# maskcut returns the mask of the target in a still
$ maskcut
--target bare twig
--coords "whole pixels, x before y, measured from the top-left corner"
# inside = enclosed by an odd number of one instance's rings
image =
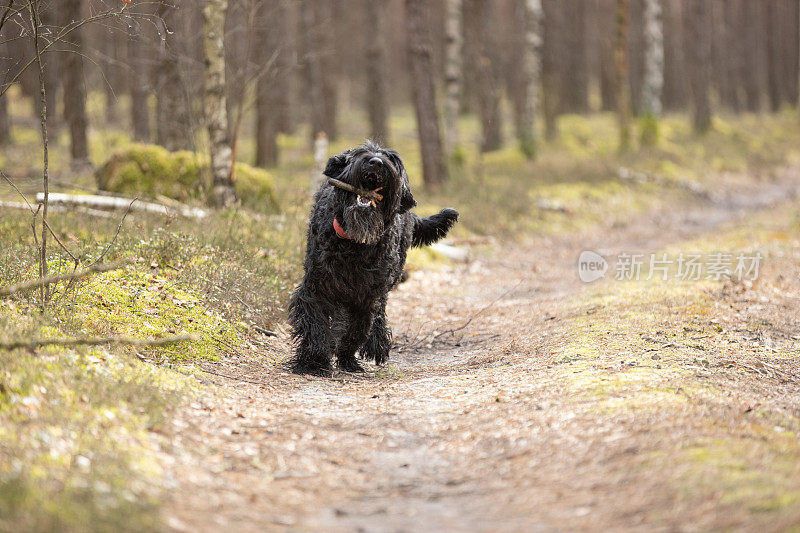
[[[82,278],[92,274],[121,269],[126,263],[110,263],[108,264],[101,264],[93,265],[84,269],[67,274],[58,274],[20,283],[5,287],[0,287],[0,297],[6,297],[24,291],[39,288],[44,285],[67,280]]]
[[[107,344],[143,347],[165,346],[182,342],[199,340],[196,335],[179,335],[177,336],[169,336],[156,339],[144,339],[120,336],[75,338],[53,339],[39,339],[4,342],[0,342],[0,350],[4,350],[27,349],[31,350],[45,346],[59,346],[63,347],[92,346],[109,345]]]
[[[101,262],[110,249],[114,244],[121,230],[123,224],[133,205],[138,199],[139,197],[132,199],[121,219],[119,223],[115,233],[112,239],[97,259],[88,266],[92,266]]]
[[[522,279],[516,284],[498,297],[486,305],[470,316],[466,322],[460,326],[456,328],[446,330],[434,336],[431,340],[435,340],[446,334],[453,334],[464,329],[476,318],[488,309],[493,306],[519,287],[522,282]]]

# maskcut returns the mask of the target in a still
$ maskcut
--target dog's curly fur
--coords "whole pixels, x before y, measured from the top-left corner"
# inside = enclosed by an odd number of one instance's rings
[[[382,364],[387,360],[391,342],[391,332],[386,322],[385,309],[388,292],[400,282],[408,248],[432,244],[444,236],[456,221],[459,214],[453,209],[446,209],[430,217],[422,218],[410,211],[416,205],[405,168],[398,153],[368,141],[363,145],[329,158],[324,174],[364,190],[379,189],[384,198],[376,203],[326,183],[317,191],[309,222],[303,280],[292,296],[289,307],[289,320],[292,327],[295,350],[292,367],[295,372],[328,375],[332,369],[330,355],[335,354],[339,368],[346,371],[364,371],[354,356],[358,350],[362,358]],[[339,233],[334,226],[334,219],[339,225]]]

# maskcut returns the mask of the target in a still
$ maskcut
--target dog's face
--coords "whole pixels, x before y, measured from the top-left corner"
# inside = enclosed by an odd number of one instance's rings
[[[384,149],[369,141],[363,145],[330,158],[324,171],[325,175],[342,181],[362,190],[371,191],[377,190],[383,196],[383,200],[375,201],[350,192],[335,188],[334,193],[335,202],[334,211],[344,230],[355,242],[369,244],[377,243],[395,216],[417,206],[411,193],[409,179],[398,153],[393,150]]]

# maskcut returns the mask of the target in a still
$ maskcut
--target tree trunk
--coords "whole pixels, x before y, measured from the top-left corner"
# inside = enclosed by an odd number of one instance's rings
[[[693,108],[693,127],[696,132],[703,133],[709,129],[711,124],[711,114],[709,96],[710,74],[710,43],[709,39],[710,27],[709,7],[706,0],[687,0],[687,8],[685,12],[685,23],[688,30],[685,43],[689,56],[688,66]]]
[[[317,33],[315,11],[316,4],[309,0],[305,0],[300,9],[299,26],[300,40],[299,38],[301,60],[303,61],[303,72],[311,126],[311,141],[315,139],[318,134],[323,133],[328,134],[325,130],[325,111],[322,76],[323,77],[321,60],[317,45],[318,39],[315,34]]]
[[[725,99],[730,109],[737,113],[742,111],[742,101],[740,75],[744,58],[746,44],[737,29],[741,15],[741,5],[735,0],[720,0],[718,7],[720,8],[723,28],[724,47],[721,51],[724,71],[723,76],[725,88]]]
[[[426,0],[405,0],[408,50],[410,58],[413,99],[415,106],[423,170],[423,180],[427,188],[435,188],[446,180],[446,170],[440,135],[436,103],[431,44],[427,25],[429,20],[428,6]]]
[[[585,0],[559,0],[566,12],[566,24],[569,28],[563,35],[565,42],[565,57],[563,83],[561,89],[563,97],[562,101],[563,105],[562,111],[577,113],[583,113],[589,111],[588,94],[588,71],[586,41],[586,5]]]
[[[224,33],[227,0],[206,0],[203,8],[204,28],[205,74],[205,115],[210,141],[210,157],[213,182],[213,198],[219,207],[229,207],[235,203],[236,197],[233,181],[232,147],[231,147],[226,104]]]
[[[148,102],[149,93],[148,89],[149,71],[147,67],[147,61],[145,47],[146,40],[137,32],[130,36],[127,48],[127,59],[129,67],[129,77],[128,84],[131,102],[130,114],[134,140],[141,142],[150,142],[151,137],[150,130],[150,112]]]
[[[543,89],[542,96],[543,112],[545,120],[545,138],[550,141],[554,140],[558,135],[558,126],[557,121],[561,104],[560,92],[559,88],[560,82],[558,66],[562,60],[562,48],[560,44],[559,37],[562,32],[562,19],[561,6],[557,0],[543,0],[543,30],[544,40],[543,44],[542,83]]]
[[[337,85],[338,69],[335,63],[336,53],[336,42],[331,27],[335,27],[337,11],[333,8],[333,0],[317,0],[313,2],[317,15],[315,31],[316,38],[314,51],[320,61],[322,106],[323,129],[330,141],[335,141],[338,136],[337,114],[338,102]]]
[[[123,61],[124,53],[124,44],[123,39],[124,33],[111,27],[102,42],[102,48],[105,56],[104,67],[104,75],[102,82],[105,95],[105,122],[109,125],[116,125],[118,118],[118,94],[123,94],[126,90],[126,78],[120,65]]]
[[[771,112],[777,112],[780,108],[781,104],[780,53],[779,12],[776,0],[766,0],[765,5],[767,14],[765,24],[767,39],[767,62],[768,84],[768,98]]]
[[[658,139],[658,119],[662,112],[662,94],[664,78],[663,66],[664,62],[663,27],[660,0],[645,0],[643,13],[644,25],[644,77],[642,87],[642,112],[643,116],[641,136],[642,144],[649,146],[656,144]]]
[[[257,7],[256,39],[259,43],[256,60],[260,68],[265,70],[258,79],[256,89],[256,165],[262,167],[270,167],[278,165],[279,153],[277,140],[279,129],[280,116],[279,111],[281,105],[279,97],[282,87],[277,83],[284,73],[279,70],[277,58],[273,64],[268,64],[274,54],[282,54],[280,47],[284,45],[279,25],[270,25],[266,6],[262,2]]]
[[[760,3],[749,0],[740,0],[743,13],[739,28],[739,33],[746,44],[744,52],[744,67],[740,74],[740,79],[744,89],[746,110],[753,112],[760,112],[762,105],[762,97],[765,91],[766,80],[765,57],[764,10]]]
[[[644,79],[642,95],[642,110],[645,114],[657,117],[661,115],[662,109],[662,92],[664,80],[663,72],[664,58],[663,30],[660,0],[645,0],[644,11],[645,60]]]
[[[386,92],[386,74],[384,70],[385,59],[384,42],[385,35],[383,30],[385,14],[383,2],[374,0],[364,0],[367,23],[373,25],[371,31],[367,32],[366,70],[367,80],[367,104],[370,126],[370,137],[380,144],[389,145],[388,117],[388,104]]]
[[[445,90],[446,94],[445,107],[445,135],[448,153],[453,154],[459,146],[459,131],[458,127],[462,79],[463,15],[462,0],[446,0],[445,27]]]
[[[502,141],[501,92],[497,75],[497,59],[495,51],[492,5],[491,0],[470,0],[468,9],[470,26],[468,33],[475,41],[475,54],[473,58],[475,64],[478,104],[482,130],[481,152],[486,152],[500,149]]]
[[[606,111],[612,111],[616,109],[615,96],[614,36],[615,32],[614,0],[597,0],[595,13],[598,18],[597,22],[598,28],[599,70],[599,78],[601,101],[601,110]]]
[[[71,144],[70,149],[73,167],[78,168],[89,164],[87,133],[86,100],[86,90],[84,76],[83,56],[85,52],[83,44],[83,33],[82,28],[77,28],[70,33],[66,41],[67,51],[63,56],[62,65],[62,77],[64,85],[68,90],[64,91],[64,115],[69,127]],[[61,11],[64,25],[81,19],[81,0],[63,0]]]
[[[158,4],[157,23],[161,37],[159,59],[156,74],[157,116],[157,143],[172,151],[193,148],[193,135],[187,91],[181,71],[181,36],[177,36],[178,18],[182,13],[178,9],[186,9],[177,5],[174,0],[165,0]]]
[[[543,13],[541,0],[525,0],[525,38],[522,71],[523,70],[525,99],[519,140],[522,152],[530,159],[535,158],[537,149],[537,140],[535,132],[535,122],[539,107],[539,89],[541,82],[541,75],[540,60],[542,40],[541,35],[541,21]]]
[[[630,0],[616,0],[616,36],[615,41],[616,101],[619,129],[619,146],[621,152],[630,148],[630,118],[631,114],[630,87],[628,77],[628,30],[630,11]]]
[[[631,115],[639,115],[642,110],[642,95],[644,80],[644,68],[645,64],[644,49],[645,45],[644,26],[644,0],[630,0],[629,5],[629,12],[627,28],[627,64],[631,106]]]
[[[686,108],[688,101],[688,92],[685,71],[682,9],[683,3],[679,0],[664,0],[663,5],[664,47],[664,85],[662,95],[663,108],[673,110],[682,110]]]

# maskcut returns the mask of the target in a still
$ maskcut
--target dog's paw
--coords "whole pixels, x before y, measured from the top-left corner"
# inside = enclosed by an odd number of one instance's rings
[[[321,377],[330,377],[334,371],[330,364],[314,364],[294,362],[291,367],[291,371],[296,374],[304,374],[313,375]]]
[[[364,373],[365,369],[353,358],[342,361],[343,360],[339,360],[338,363],[340,370],[347,372],[360,373]]]

